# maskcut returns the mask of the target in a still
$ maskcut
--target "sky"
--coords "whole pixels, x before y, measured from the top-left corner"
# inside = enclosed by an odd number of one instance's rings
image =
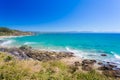
[[[22,30],[27,31],[34,31],[57,32],[76,31],[83,31],[102,32],[120,32],[120,0],[0,0],[0,26],[4,26],[9,28]]]

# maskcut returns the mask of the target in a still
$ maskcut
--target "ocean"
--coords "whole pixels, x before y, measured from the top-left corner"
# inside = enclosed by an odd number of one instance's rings
[[[2,46],[18,46],[16,47],[23,45],[28,45],[34,47],[32,48],[43,49],[50,50],[63,51],[67,51],[74,52],[76,56],[84,58],[94,59],[98,60],[107,61],[113,62],[119,65],[120,65],[120,34],[118,33],[40,33],[40,34],[29,36],[16,37],[3,39],[4,41],[1,43],[0,44]],[[101,54],[107,54],[107,56],[101,56]]]

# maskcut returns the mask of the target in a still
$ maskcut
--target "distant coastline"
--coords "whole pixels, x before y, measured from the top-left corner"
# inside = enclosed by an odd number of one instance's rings
[[[14,36],[20,36],[29,35],[33,35],[33,33],[31,32],[26,32],[18,30],[14,30],[4,27],[0,27],[0,36],[4,38],[6,35],[6,37],[11,36],[11,37]]]

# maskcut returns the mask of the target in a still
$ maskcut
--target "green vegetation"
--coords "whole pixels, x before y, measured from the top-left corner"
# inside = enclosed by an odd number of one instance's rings
[[[9,35],[13,33],[13,30],[8,29],[10,28],[0,27],[0,35]]]
[[[31,35],[33,33],[29,32],[25,32],[17,30],[13,30],[5,27],[0,27],[0,36],[9,36],[10,35],[14,36],[23,35]]]
[[[5,53],[1,53],[0,51],[0,80],[115,80],[105,76],[98,73],[93,70],[93,71],[86,72],[78,71],[77,70],[73,72],[73,70],[71,73],[71,69],[75,69],[73,68],[72,68],[64,63],[60,61],[55,61],[57,60],[52,61],[42,62],[34,60],[30,59],[32,60],[19,60],[13,57],[12,56]]]

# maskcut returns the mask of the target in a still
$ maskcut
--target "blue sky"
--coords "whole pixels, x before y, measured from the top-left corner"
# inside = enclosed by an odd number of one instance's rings
[[[0,0],[0,26],[6,26],[10,28],[30,31],[72,31],[85,31],[104,32],[120,32],[120,0]]]

